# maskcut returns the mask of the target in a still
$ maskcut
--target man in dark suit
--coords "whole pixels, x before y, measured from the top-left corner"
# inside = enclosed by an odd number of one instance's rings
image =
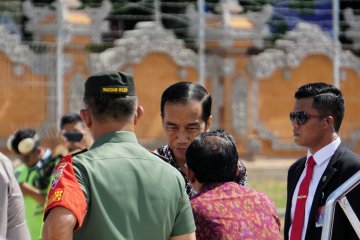
[[[322,83],[311,83],[300,87],[295,94],[295,103],[293,112],[290,113],[290,119],[292,123],[294,139],[296,144],[308,148],[307,156],[300,159],[293,164],[289,169],[288,174],[287,197],[284,232],[285,239],[298,240],[302,239],[311,240],[317,240],[321,239],[324,211],[324,206],[329,195],[338,187],[353,175],[360,169],[360,156],[352,152],[343,145],[338,134],[344,114],[344,100],[341,91],[330,84]],[[335,211],[334,222],[332,232],[332,239],[359,239],[341,208],[337,205]],[[356,187],[346,196],[355,212],[360,217],[360,205],[357,198],[360,196],[360,188]]]

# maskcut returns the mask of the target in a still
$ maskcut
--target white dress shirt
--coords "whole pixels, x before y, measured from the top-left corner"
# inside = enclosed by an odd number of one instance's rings
[[[315,163],[313,174],[310,183],[308,195],[306,202],[305,211],[304,222],[301,239],[304,240],[311,208],[316,189],[321,178],[331,158],[341,142],[340,137],[337,137],[334,141],[327,145],[322,148],[313,154],[308,150],[307,156],[307,160],[303,171],[298,181],[292,197],[291,214],[291,220],[293,220],[299,187],[306,174],[307,163],[309,156],[313,156]],[[291,226],[288,235],[290,240]]]

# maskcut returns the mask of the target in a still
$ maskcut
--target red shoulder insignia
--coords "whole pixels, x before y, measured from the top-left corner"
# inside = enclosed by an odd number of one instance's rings
[[[72,155],[68,155],[63,157],[59,163],[54,169],[53,178],[49,192],[45,210],[44,213],[44,220],[52,208],[58,207],[63,207],[67,209],[73,213],[77,219],[77,227],[81,227],[86,214],[87,208],[87,201],[78,181],[75,175],[72,163]]]

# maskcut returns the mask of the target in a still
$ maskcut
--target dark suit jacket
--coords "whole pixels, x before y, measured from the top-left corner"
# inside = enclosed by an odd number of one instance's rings
[[[319,207],[324,206],[328,197],[333,191],[357,172],[360,168],[360,156],[347,149],[342,143],[331,158],[329,163],[322,176],[317,187],[311,208],[308,223],[305,239],[308,240],[320,240],[321,238],[322,227],[315,227],[315,219],[316,211]],[[287,188],[287,202],[285,216],[284,234],[286,240],[288,239],[288,234],[291,223],[291,212],[292,198],[296,185],[305,166],[306,161],[306,157],[303,157],[295,162],[289,169],[288,173]],[[343,211],[338,204],[336,204],[332,234],[332,239],[340,239],[345,240],[358,239],[356,234]],[[346,195],[353,209],[359,218],[360,216],[360,186],[358,186]]]

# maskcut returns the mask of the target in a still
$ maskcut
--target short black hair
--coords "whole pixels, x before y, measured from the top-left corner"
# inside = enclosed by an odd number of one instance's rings
[[[223,130],[220,129],[215,131],[207,132],[202,133],[195,138],[186,151],[186,163],[189,169],[193,171],[196,179],[201,183],[208,183],[223,182],[236,181],[237,174],[238,154],[235,143],[231,135]]]
[[[207,122],[211,114],[211,110],[212,100],[211,96],[203,86],[199,84],[190,82],[177,82],[166,89],[163,93],[161,97],[161,112],[162,118],[164,115],[164,107],[167,102],[176,103],[180,103],[185,104],[192,100],[194,100],[202,103],[202,120]]]
[[[339,89],[334,86],[330,84],[320,82],[318,83],[310,83],[299,87],[295,94],[295,98],[298,99],[313,97],[313,107],[318,111],[321,116],[334,116],[334,131],[339,132],[342,121],[344,117],[345,108],[343,95]]]
[[[61,117],[60,124],[60,129],[63,129],[64,125],[69,124],[80,122],[82,122],[82,120],[79,114],[75,113],[68,113],[70,114],[66,114]]]
[[[88,97],[84,97],[83,101],[88,109],[93,114],[94,118],[101,122],[107,118],[111,118],[121,120],[128,120],[134,116],[136,110],[137,102],[137,96],[128,96],[124,97],[115,95],[99,95],[101,96]]]

